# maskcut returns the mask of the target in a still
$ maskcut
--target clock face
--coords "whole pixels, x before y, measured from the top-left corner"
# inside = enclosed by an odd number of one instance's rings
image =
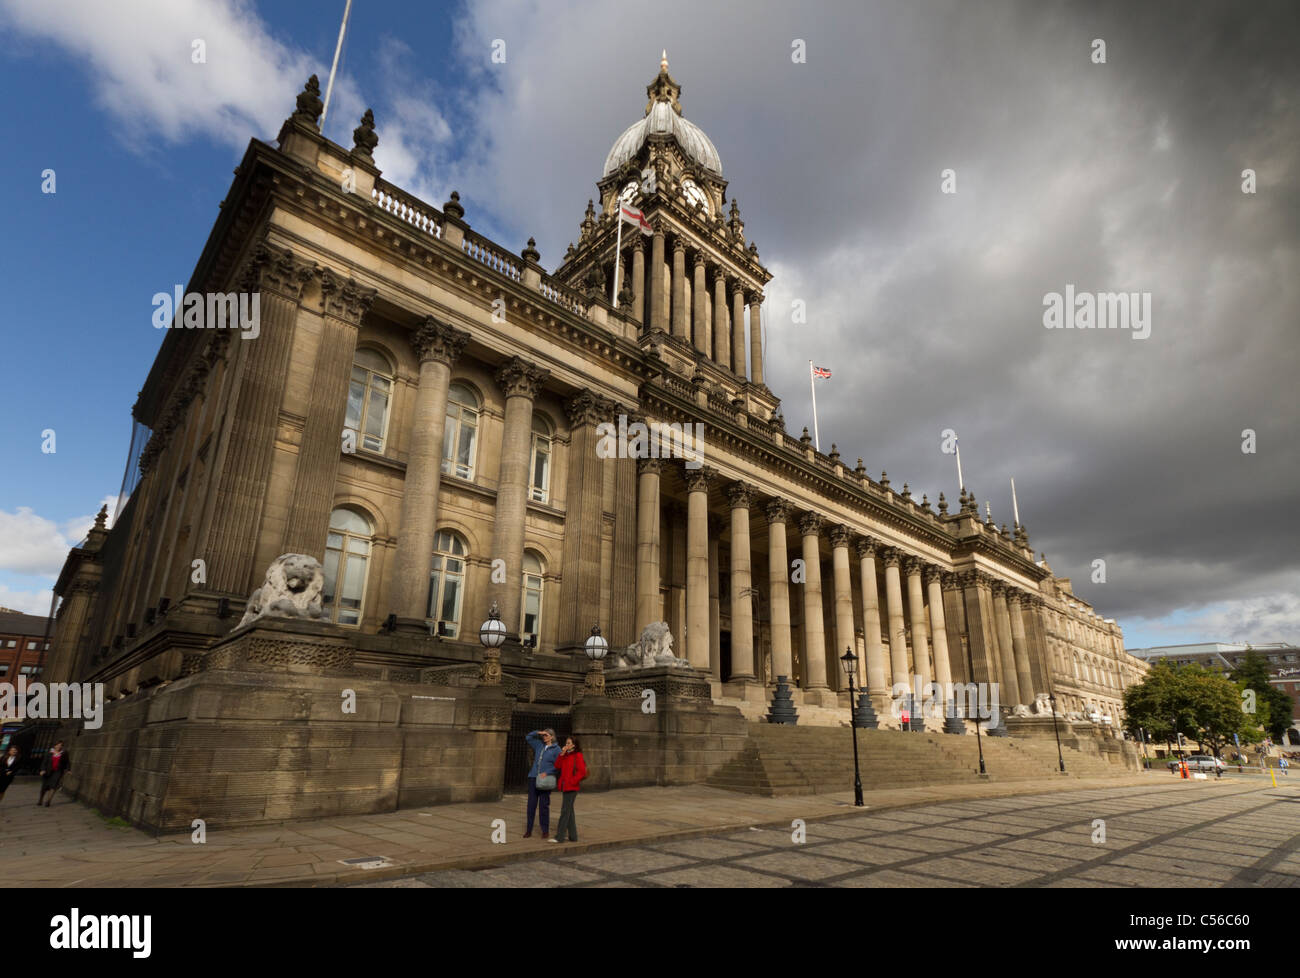
[[[619,200],[623,203],[631,203],[637,195],[639,188],[637,181],[631,181],[624,187],[619,196]]]
[[[690,179],[684,181],[682,186],[684,195],[689,206],[693,208],[698,204],[702,207],[706,216],[710,211],[708,197],[702,189]]]

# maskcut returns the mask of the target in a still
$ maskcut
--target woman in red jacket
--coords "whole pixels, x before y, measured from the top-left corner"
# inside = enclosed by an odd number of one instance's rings
[[[562,809],[555,837],[548,841],[555,843],[567,841],[577,842],[574,802],[582,780],[587,776],[587,768],[577,740],[570,736],[565,738],[565,744],[555,762],[558,775],[558,787],[562,794]]]

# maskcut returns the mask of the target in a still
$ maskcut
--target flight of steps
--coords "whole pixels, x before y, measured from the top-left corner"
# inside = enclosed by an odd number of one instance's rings
[[[770,796],[840,792],[852,789],[854,773],[851,728],[784,726],[751,721],[747,746],[706,780],[708,784],[730,790]],[[880,730],[858,730],[858,750],[864,790],[971,782],[979,770],[976,737]],[[982,737],[981,741],[990,780],[999,782],[1059,777],[1055,742],[1021,739]],[[1101,757],[1063,746],[1068,777],[1113,776],[1132,772]]]

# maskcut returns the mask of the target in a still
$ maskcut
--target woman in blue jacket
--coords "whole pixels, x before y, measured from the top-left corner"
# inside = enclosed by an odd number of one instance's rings
[[[527,823],[524,838],[531,837],[535,816],[540,808],[540,825],[542,838],[548,838],[550,791],[556,789],[556,763],[560,750],[553,728],[533,731],[527,734],[526,740],[534,752],[534,759],[528,775],[528,790]],[[542,786],[538,785],[539,776],[542,780]]]

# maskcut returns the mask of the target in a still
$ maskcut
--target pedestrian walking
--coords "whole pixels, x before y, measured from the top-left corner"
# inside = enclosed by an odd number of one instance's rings
[[[528,782],[527,820],[524,838],[532,836],[535,819],[539,822],[542,838],[548,838],[550,794],[557,786],[555,762],[561,752],[553,728],[530,731],[525,738],[534,752],[534,759],[529,771]]]
[[[19,752],[17,746],[10,746],[6,752],[4,758],[0,760],[0,800],[1,800],[18,772]]]
[[[1279,767],[1283,775],[1286,776],[1289,763],[1285,756],[1281,756],[1279,759]]]
[[[588,771],[577,740],[571,736],[566,738],[564,747],[561,751],[556,764],[559,773],[558,777],[559,787],[562,793],[562,808],[555,838],[549,841],[556,843],[567,842],[578,842],[574,809],[574,803],[582,781],[587,777]]]
[[[64,776],[71,768],[70,755],[65,749],[63,741],[58,741],[53,746],[50,752],[41,765],[40,774],[42,781],[40,793],[37,804],[39,806],[44,803],[45,807],[49,807],[62,782]],[[48,791],[49,795],[48,801],[45,797]]]

